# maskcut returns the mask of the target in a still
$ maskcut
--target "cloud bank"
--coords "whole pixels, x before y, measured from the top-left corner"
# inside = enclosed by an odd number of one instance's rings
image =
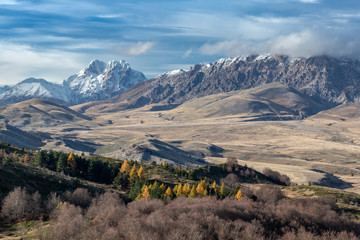
[[[257,54],[266,53],[287,55],[295,57],[308,57],[318,55],[328,55],[340,57],[345,56],[354,57],[358,57],[360,53],[360,38],[349,38],[345,32],[341,35],[318,31],[310,30],[305,30],[300,32],[292,33],[285,35],[281,35],[265,41],[256,41],[248,39],[241,39],[220,41],[215,43],[206,43],[200,47],[200,51],[204,54],[210,55],[221,54],[232,56]]]

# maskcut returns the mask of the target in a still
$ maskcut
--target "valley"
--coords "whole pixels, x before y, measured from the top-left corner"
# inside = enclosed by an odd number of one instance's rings
[[[245,164],[261,172],[266,167],[270,167],[290,177],[292,182],[301,185],[315,184],[337,188],[360,193],[360,134],[359,129],[360,107],[358,103],[347,103],[350,97],[342,98],[346,91],[338,86],[335,90],[331,89],[332,75],[319,75],[312,79],[284,83],[284,77],[268,79],[262,72],[272,71],[280,76],[285,72],[293,77],[299,76],[298,69],[307,67],[300,71],[307,75],[308,71],[326,66],[336,68],[337,64],[344,69],[351,69],[351,79],[357,76],[356,67],[359,62],[325,57],[292,60],[284,56],[255,57],[221,60],[208,65],[196,65],[188,71],[180,71],[164,74],[152,79],[140,82],[118,96],[100,101],[87,102],[77,105],[66,107],[47,100],[34,99],[5,106],[0,108],[0,121],[4,123],[0,135],[4,141],[28,148],[54,150],[112,157],[120,160],[129,159],[139,161],[160,163],[164,161],[170,164],[194,167],[199,165],[224,163],[228,157],[236,157],[241,164]],[[90,72],[103,73],[106,63],[94,60],[90,65],[79,73],[74,81],[78,83]],[[35,141],[21,141],[10,138],[15,132],[34,136]],[[330,96],[311,94],[319,90],[316,82],[325,83],[326,89],[322,89],[336,94]],[[244,79],[236,79],[235,72],[247,72],[251,74]],[[217,82],[213,79],[222,76],[233,80]],[[252,67],[260,74],[256,83]],[[316,87],[311,89],[304,83]],[[336,107],[331,106],[340,101]]]

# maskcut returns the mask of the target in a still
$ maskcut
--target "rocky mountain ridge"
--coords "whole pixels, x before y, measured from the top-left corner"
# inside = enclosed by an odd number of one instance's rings
[[[336,58],[325,56],[320,56],[305,58],[292,58],[285,56],[260,55],[260,56],[239,57],[226,59],[221,59],[213,63],[207,64],[196,64],[187,71],[179,71],[175,74],[164,74],[157,77],[140,83],[132,87],[117,97],[113,99],[113,103],[118,104],[122,109],[140,107],[145,105],[154,103],[173,104],[180,104],[190,99],[196,98],[213,94],[253,88],[262,85],[273,82],[279,82],[297,90],[302,93],[311,97],[320,104],[330,107],[343,103],[360,101],[360,62],[354,59]]]
[[[88,66],[83,69],[77,74],[75,74],[64,80],[62,84],[51,83],[43,79],[28,78],[12,87],[5,86],[0,89],[0,106],[19,102],[31,99],[38,98],[69,106],[91,101],[103,100],[117,95],[124,91],[128,88],[141,81],[145,80],[145,76],[140,72],[133,70],[127,62],[122,60],[118,61],[113,60],[107,63],[99,60],[93,60]]]

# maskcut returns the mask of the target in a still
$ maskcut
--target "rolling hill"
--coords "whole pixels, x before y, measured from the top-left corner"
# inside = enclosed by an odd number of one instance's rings
[[[33,99],[22,102],[1,107],[0,108],[0,121],[16,127],[31,127],[33,128],[40,127],[38,128],[54,126],[65,124],[71,124],[75,123],[86,122],[90,123],[91,118],[66,107],[49,101],[38,99]]]

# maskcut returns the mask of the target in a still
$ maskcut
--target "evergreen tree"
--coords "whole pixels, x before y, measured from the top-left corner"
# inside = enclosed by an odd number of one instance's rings
[[[142,190],[142,185],[143,183],[139,180],[141,179],[136,179],[136,181],[132,183],[131,187],[130,188],[129,197],[133,200],[135,200],[136,199],[138,195],[142,193],[141,188]]]
[[[42,150],[38,151],[35,157],[34,162],[36,165],[41,166],[45,166],[47,161],[47,152],[45,150]]]
[[[65,154],[62,152],[58,154],[57,164],[56,169],[57,172],[65,172],[66,170],[67,162],[67,158],[66,154]]]
[[[157,182],[156,180],[152,186],[151,190],[149,189],[150,190],[150,194],[151,198],[161,198],[160,189],[159,184]]]
[[[128,180],[127,176],[123,174],[119,171],[117,176],[114,178],[113,183],[115,185],[119,188],[121,189],[125,189],[126,188],[128,184]]]

